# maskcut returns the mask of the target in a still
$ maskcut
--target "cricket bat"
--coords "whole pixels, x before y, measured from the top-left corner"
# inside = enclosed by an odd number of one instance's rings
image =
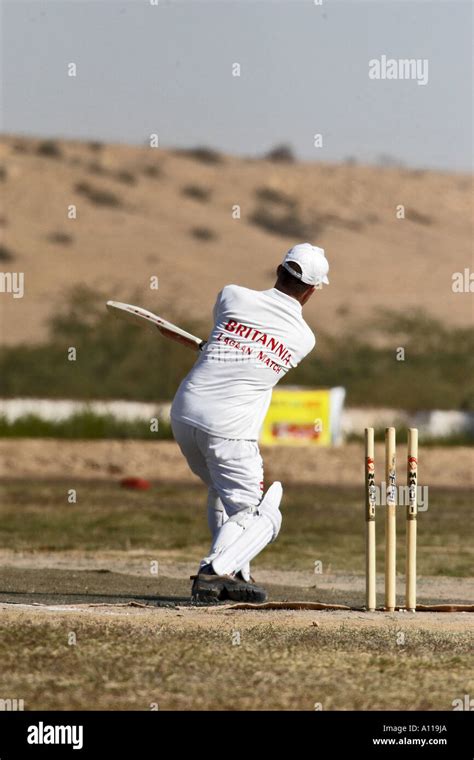
[[[165,337],[180,343],[194,350],[201,351],[207,342],[199,338],[169,322],[157,315],[141,307],[116,301],[107,301],[106,305],[107,309],[117,317],[143,326],[148,324],[153,329],[157,330]]]

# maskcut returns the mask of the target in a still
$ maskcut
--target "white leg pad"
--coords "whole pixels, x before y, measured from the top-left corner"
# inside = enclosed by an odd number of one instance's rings
[[[282,497],[282,488],[281,483],[276,481],[268,490],[257,509],[245,510],[231,517],[222,527],[218,533],[211,549],[211,555],[206,559],[213,564],[215,572],[219,575],[226,575],[237,571],[245,566],[271,542],[275,540],[281,527],[282,517],[279,508]]]

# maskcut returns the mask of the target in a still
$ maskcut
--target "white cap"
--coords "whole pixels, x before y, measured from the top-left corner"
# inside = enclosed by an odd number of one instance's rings
[[[327,276],[329,269],[329,264],[325,256],[324,249],[314,246],[309,243],[302,243],[294,246],[287,252],[282,263],[283,267],[294,276],[306,284],[314,286],[321,282],[325,284],[330,284]],[[288,266],[288,262],[295,262],[301,267],[301,274]]]

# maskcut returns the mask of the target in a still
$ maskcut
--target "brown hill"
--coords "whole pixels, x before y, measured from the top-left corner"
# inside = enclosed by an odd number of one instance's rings
[[[119,301],[135,293],[140,303],[168,317],[208,320],[216,293],[223,285],[232,282],[259,289],[271,286],[276,265],[290,245],[307,239],[325,248],[331,265],[330,284],[307,305],[307,319],[314,328],[339,332],[356,318],[369,318],[378,306],[407,311],[419,307],[448,324],[472,324],[472,309],[469,293],[452,293],[452,273],[472,267],[471,177],[408,169],[250,160],[221,156],[210,151],[176,152],[128,146],[4,137],[0,146],[0,178],[2,191],[0,270],[25,272],[25,297],[19,300],[6,293],[0,293],[1,340],[5,344],[42,340],[47,333],[47,321],[69,289],[84,283]],[[69,205],[77,205],[77,220],[67,220]],[[149,289],[149,278],[159,276],[159,292]],[[396,219],[396,207],[404,205],[406,219]],[[232,218],[233,206],[240,206],[241,219]]]

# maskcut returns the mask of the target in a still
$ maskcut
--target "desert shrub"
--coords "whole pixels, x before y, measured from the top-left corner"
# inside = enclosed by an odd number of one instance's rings
[[[215,232],[209,228],[203,227],[196,227],[191,230],[192,236],[199,240],[203,241],[207,241],[216,240],[217,236]]]
[[[257,198],[261,201],[271,203],[286,205],[290,207],[294,207],[297,201],[287,194],[283,192],[267,186],[259,187],[255,192]]]
[[[182,194],[188,197],[204,202],[210,199],[211,191],[207,188],[201,186],[195,185],[188,185],[182,188]]]
[[[0,262],[7,262],[12,261],[15,257],[12,251],[2,244],[0,244]]]
[[[433,222],[432,218],[420,212],[415,209],[406,208],[405,213],[405,218],[408,220],[418,224],[427,225],[431,225]]]
[[[48,240],[53,243],[61,245],[70,245],[73,241],[73,237],[71,234],[59,231],[51,233],[48,237]]]
[[[17,153],[27,153],[28,151],[28,147],[29,147],[26,141],[16,141],[12,146],[13,151]]]
[[[87,168],[89,172],[90,173],[95,174],[102,175],[106,173],[104,166],[97,161],[92,161],[94,162],[89,163]]]
[[[287,194],[267,186],[256,189],[256,193],[259,203],[250,218],[251,222],[273,234],[289,237],[304,239],[309,239],[320,234],[322,226],[314,220],[312,221],[303,216],[296,200]]]
[[[38,155],[49,157],[58,158],[62,157],[62,152],[59,146],[55,141],[51,140],[47,140],[40,143],[39,144],[36,151]]]
[[[118,207],[123,204],[116,194],[108,190],[95,187],[89,183],[85,182],[80,182],[75,185],[75,191],[80,194],[85,196],[90,202],[99,205],[114,207]]]
[[[135,175],[129,171],[125,170],[119,170],[112,176],[116,179],[124,184],[133,185],[137,183],[137,180]]]
[[[180,149],[176,152],[180,154],[185,155],[198,161],[205,164],[219,164],[223,162],[223,156],[216,150],[206,147],[195,147],[197,148],[185,149]]]
[[[267,231],[280,236],[303,239],[310,238],[314,233],[314,227],[299,215],[297,208],[275,208],[274,206],[260,205],[256,209],[250,218],[251,222]]]
[[[264,156],[266,159],[276,163],[294,163],[296,160],[293,152],[290,146],[284,144],[275,147],[271,150]]]
[[[143,167],[142,172],[145,176],[152,178],[156,178],[161,176],[162,175],[162,171],[160,167],[156,165],[145,165],[147,166]]]

